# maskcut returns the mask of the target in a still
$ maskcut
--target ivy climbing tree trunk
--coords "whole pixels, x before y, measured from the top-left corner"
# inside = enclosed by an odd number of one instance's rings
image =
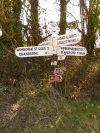
[[[38,0],[30,0],[31,8],[31,32],[32,40],[32,44],[37,45],[41,40],[41,34],[39,24],[38,10],[39,3]]]
[[[93,0],[87,1],[89,2],[87,6],[87,2],[86,0],[80,0],[80,6],[81,22],[82,38],[82,42],[85,47],[87,48],[88,54],[90,56],[94,56],[95,52],[95,44],[96,36],[97,28],[99,24],[98,19],[99,18],[98,15],[99,8],[98,8],[99,6],[98,5],[99,1],[97,0],[95,0],[91,1]]]
[[[95,49],[95,45],[96,35],[98,24],[98,3],[97,5],[98,1],[96,0],[92,1],[90,0],[89,3],[88,16],[87,15],[88,20],[87,27],[87,32],[85,41],[85,45],[88,51],[88,55],[90,56],[94,56],[95,52],[94,53]]]
[[[19,46],[22,44],[22,40],[21,27],[20,15],[21,13],[21,0],[7,0],[9,1],[4,0],[2,7],[4,11],[1,17],[1,22],[2,32],[3,36],[2,34],[2,38],[1,40],[3,44],[10,47],[10,48],[13,47],[20,45]]]
[[[1,4],[1,8],[2,12],[0,15],[1,20],[0,21],[1,26],[2,30],[2,38],[1,36],[0,40],[2,47],[3,45],[7,47],[10,46],[11,46],[11,41],[10,41],[12,37],[11,31],[12,27],[11,28],[12,24],[12,20],[11,22],[12,18],[11,20],[12,16],[11,5],[11,2],[8,0],[9,1],[4,0],[4,1],[0,3]]]
[[[13,0],[13,21],[14,19],[13,25],[14,39],[14,44],[18,46],[22,45],[22,34],[21,30],[22,32],[22,27],[20,18],[22,6],[21,0]]]
[[[66,0],[60,0],[60,21],[59,26],[60,30],[59,34],[65,34],[66,30],[66,4],[67,4]]]

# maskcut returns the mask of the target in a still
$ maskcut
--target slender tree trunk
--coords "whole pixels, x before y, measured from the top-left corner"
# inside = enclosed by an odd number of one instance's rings
[[[82,44],[84,44],[84,42],[83,42],[85,38],[85,21],[86,23],[85,18],[86,16],[85,15],[84,2],[84,0],[80,0],[80,11],[81,21],[81,25],[82,37]]]
[[[39,24],[38,11],[38,7],[39,5],[38,0],[30,0],[31,8],[31,31],[32,41],[33,45],[37,45],[41,40],[41,34]]]
[[[13,15],[14,21],[13,25],[14,37],[14,44],[18,46],[22,45],[22,35],[21,30],[22,32],[22,27],[20,18],[22,5],[21,0],[13,0]]]
[[[94,18],[95,10],[93,4],[93,3],[94,2],[90,1],[89,6],[88,18],[87,29],[87,33],[85,43],[86,43],[86,47],[88,50],[88,55],[90,56],[94,56],[94,50],[96,35],[96,33],[94,19],[97,19],[95,18]]]
[[[60,21],[59,26],[60,30],[59,34],[65,34],[66,32],[66,6],[67,8],[66,4],[67,4],[66,0],[60,0]]]

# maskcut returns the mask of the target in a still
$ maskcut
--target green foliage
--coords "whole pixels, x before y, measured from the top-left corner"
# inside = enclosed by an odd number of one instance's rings
[[[95,29],[96,32],[100,27],[100,9],[99,2],[100,1],[96,0],[92,2],[93,7],[92,12],[92,16],[91,20],[93,21],[93,25]]]
[[[2,119],[0,125],[0,131],[4,132],[5,133],[10,130],[12,132],[20,132],[22,133],[30,131],[36,133],[56,133],[54,132],[61,133],[88,133],[89,131],[95,133],[99,133],[100,129],[100,124],[99,126],[100,118],[100,104],[94,101],[89,102],[87,101],[75,102],[77,101],[69,101],[66,99],[60,96],[58,92],[55,91],[48,87],[37,90],[35,88],[32,84],[27,84],[27,86],[24,86],[20,89],[27,89],[27,91],[23,91],[23,97],[21,97],[15,102],[10,101],[6,106],[1,106],[0,110],[8,110],[1,113],[0,114],[0,118]],[[18,93],[16,93],[17,97]]]
[[[100,27],[99,22],[100,24],[100,20],[99,16],[100,12],[99,0],[90,0],[89,3],[89,7],[87,7],[87,4],[83,1],[85,0],[82,0],[81,7],[81,12],[83,16],[85,14],[86,19],[83,19],[82,17],[83,25],[82,29],[83,31],[83,45],[87,48],[88,54],[88,56],[94,56],[95,54],[95,43],[97,31],[98,31]],[[85,28],[84,26],[86,21],[87,25],[86,27],[87,29],[87,33],[85,36]]]

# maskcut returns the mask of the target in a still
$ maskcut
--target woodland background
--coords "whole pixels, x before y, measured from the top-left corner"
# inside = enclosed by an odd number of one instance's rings
[[[69,11],[67,8],[68,3],[73,2],[72,0],[55,0],[55,3],[59,5],[60,20],[57,24],[59,28],[59,35],[65,34],[67,29],[77,29],[81,34],[82,38],[78,45],[86,47],[88,52],[88,55],[84,57],[66,57],[66,59],[62,61],[59,61],[59,66],[64,70],[63,79],[60,90],[58,91],[54,90],[51,84],[48,83],[48,77],[51,73],[50,60],[48,57],[26,58],[20,58],[16,57],[14,52],[16,47],[29,46],[33,46],[37,45],[41,42],[45,41],[52,33],[47,28],[48,24],[44,23],[44,27],[41,27],[40,16],[45,10],[40,8],[39,0],[0,0],[0,30],[2,35],[0,37],[0,117],[1,115],[0,122],[1,122],[0,127],[1,132],[6,133],[20,132],[25,133],[79,133],[99,133],[100,129],[100,67],[100,48],[96,48],[96,44],[97,36],[100,36],[100,0],[78,0],[78,5],[77,5],[80,9],[80,21],[76,20],[71,22],[67,22],[67,15]],[[51,22],[52,26],[55,23]],[[22,22],[26,21],[26,23]]]

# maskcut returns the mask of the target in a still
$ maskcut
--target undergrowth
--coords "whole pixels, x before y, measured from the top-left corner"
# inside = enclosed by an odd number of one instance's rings
[[[15,83],[12,87],[11,85],[7,86],[2,84],[0,84],[0,133],[100,133],[100,85],[99,81],[100,77],[100,60],[91,60],[71,58],[71,59],[68,58],[58,66],[64,70],[63,79],[63,81],[61,85],[59,90],[55,90],[47,81],[43,79],[42,82],[38,82],[38,84],[36,84],[33,79],[32,81],[28,79],[24,80],[18,82],[17,87]],[[11,81],[13,81],[12,78]]]
[[[22,86],[21,90],[23,94],[22,97],[21,97],[12,103],[11,101],[4,101],[0,103],[0,132],[5,133],[56,133],[99,133],[100,131],[100,103],[95,101],[81,101],[69,100],[61,96],[56,90],[52,89],[51,84],[44,88],[36,89],[35,89],[34,85],[30,84],[26,83],[28,84],[26,86]],[[14,96],[12,96],[12,100]],[[29,86],[28,88],[26,87]]]

